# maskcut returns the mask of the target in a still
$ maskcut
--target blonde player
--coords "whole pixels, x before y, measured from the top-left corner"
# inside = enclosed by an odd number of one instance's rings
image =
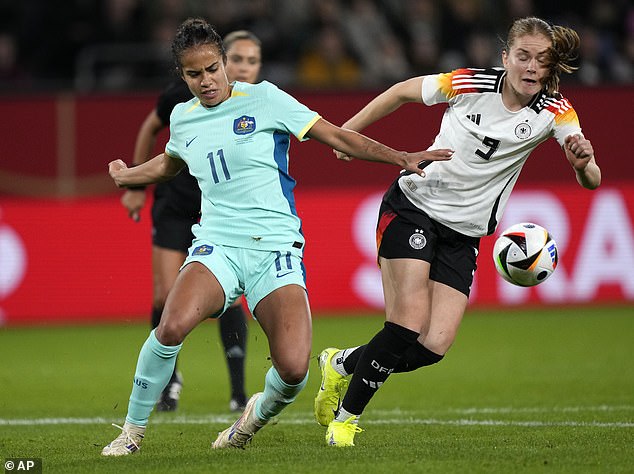
[[[510,29],[506,46],[502,54],[504,69],[461,69],[448,73],[413,78],[395,85],[380,95],[344,124],[344,128],[359,131],[409,102],[429,104],[448,103],[438,134],[431,148],[450,148],[456,151],[451,161],[429,163],[425,177],[404,172],[385,194],[380,210],[376,235],[386,312],[385,327],[366,345],[341,351],[334,348],[325,349],[318,359],[322,374],[322,384],[315,400],[315,417],[320,424],[327,426],[326,443],[333,446],[354,446],[354,435],[361,431],[357,421],[368,403],[391,373],[409,371],[439,362],[453,343],[466,307],[476,265],[480,238],[494,232],[519,174],[531,151],[552,136],[559,142],[579,184],[588,190],[600,186],[601,175],[591,143],[583,136],[576,113],[569,101],[558,92],[560,73],[574,70],[570,63],[580,40],[575,31],[532,17],[515,21]],[[339,403],[348,382],[347,375],[353,375],[343,401]],[[349,156],[339,154],[340,159],[349,160]]]

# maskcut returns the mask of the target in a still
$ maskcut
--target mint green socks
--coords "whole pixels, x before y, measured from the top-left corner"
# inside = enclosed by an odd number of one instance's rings
[[[288,405],[293,402],[299,393],[307,383],[308,377],[308,372],[302,381],[296,385],[289,385],[284,382],[275,368],[271,367],[267,373],[265,379],[265,386],[263,394],[256,402],[255,413],[260,420],[268,420],[277,415]]]
[[[177,355],[183,344],[175,346],[165,346],[158,341],[153,329],[142,347],[139,356],[134,377],[132,392],[130,396],[126,421],[135,425],[142,426],[147,425],[150,414],[162,391],[167,384],[173,372]]]
[[[177,355],[183,344],[175,346],[165,346],[158,341],[153,329],[141,349],[136,368],[132,391],[130,396],[126,421],[137,426],[146,426],[151,412],[161,393],[171,377],[175,364]],[[275,368],[271,367],[265,376],[265,386],[263,394],[258,400],[255,408],[257,417],[262,420],[268,420],[277,415],[288,405],[293,402],[299,393],[307,383],[308,373],[298,385],[289,385],[283,381]]]

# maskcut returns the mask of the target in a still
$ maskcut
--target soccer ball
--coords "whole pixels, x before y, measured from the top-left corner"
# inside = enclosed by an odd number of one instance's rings
[[[558,262],[558,251],[556,243],[546,229],[533,223],[518,223],[503,231],[496,241],[493,250],[493,257],[497,272],[507,281],[515,285],[527,287],[536,285],[546,280],[554,271]]]

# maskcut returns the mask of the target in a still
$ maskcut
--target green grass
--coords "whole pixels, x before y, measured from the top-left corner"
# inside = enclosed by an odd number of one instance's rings
[[[547,309],[502,311],[469,311],[454,346],[442,363],[412,373],[393,375],[372,401],[360,423],[365,431],[357,436],[355,448],[335,449],[324,446],[324,429],[312,421],[312,402],[320,380],[315,360],[307,387],[281,417],[278,424],[264,428],[245,451],[212,451],[208,446],[218,432],[236,419],[228,410],[228,380],[215,322],[204,323],[191,334],[178,360],[186,381],[178,413],[153,415],[141,454],[115,460],[100,457],[100,448],[118,434],[110,424],[124,419],[137,353],[149,330],[143,324],[73,327],[1,328],[0,338],[0,457],[42,457],[44,472],[138,472],[325,473],[329,472],[528,473],[634,473],[634,313],[630,307]],[[350,346],[365,343],[383,323],[380,314],[349,318],[317,317],[314,321],[313,355],[326,346]],[[260,328],[252,323],[248,352],[247,387],[250,393],[260,390],[268,365],[266,340]]]

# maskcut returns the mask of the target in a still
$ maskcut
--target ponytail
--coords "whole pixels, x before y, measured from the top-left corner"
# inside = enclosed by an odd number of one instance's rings
[[[550,50],[550,75],[545,82],[545,86],[547,93],[552,94],[558,92],[561,73],[569,74],[579,68],[572,65],[573,61],[577,59],[577,51],[580,45],[580,38],[575,30],[562,26],[556,25],[552,27],[552,40],[553,44]]]

